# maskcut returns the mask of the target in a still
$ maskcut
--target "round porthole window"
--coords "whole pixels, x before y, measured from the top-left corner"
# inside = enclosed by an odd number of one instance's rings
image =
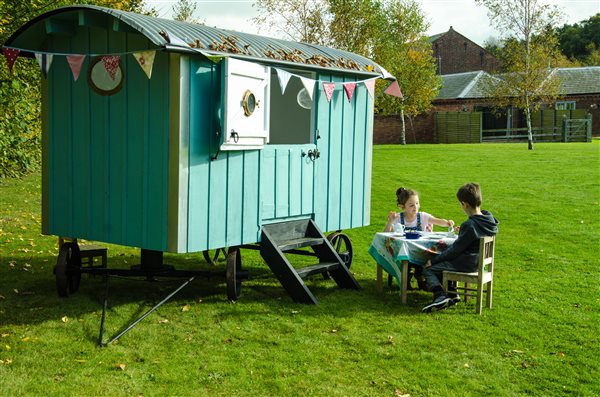
[[[111,59],[108,59],[103,62],[103,57],[97,57],[92,60],[88,66],[87,75],[88,83],[94,91],[100,95],[106,96],[116,94],[122,87],[124,75],[120,61],[114,57],[105,57]]]
[[[255,96],[250,90],[246,90],[243,97],[242,102],[244,113],[247,117],[251,116],[255,110],[259,105],[259,102],[257,101]]]

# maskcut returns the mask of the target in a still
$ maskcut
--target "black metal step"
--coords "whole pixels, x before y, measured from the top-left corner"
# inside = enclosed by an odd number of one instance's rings
[[[324,243],[324,239],[319,237],[303,237],[282,241],[277,241],[277,245],[280,250],[285,252],[290,250],[304,247],[320,245]]]
[[[340,265],[338,262],[323,262],[318,264],[296,269],[297,274],[303,279],[315,274],[321,274],[328,271],[336,270]]]

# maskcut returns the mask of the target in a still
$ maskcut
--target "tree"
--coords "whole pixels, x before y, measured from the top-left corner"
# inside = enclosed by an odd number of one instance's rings
[[[404,95],[403,99],[377,95],[375,110],[382,114],[400,113],[402,122],[401,143],[405,143],[405,133],[404,114],[407,114],[409,118],[428,109],[439,88],[439,79],[436,75],[434,61],[431,55],[431,46],[424,35],[428,27],[423,14],[414,0],[330,0],[326,1],[304,0],[258,0],[255,4],[259,10],[259,16],[253,20],[256,24],[269,27],[278,26],[289,39],[325,45],[356,53],[372,59],[398,78],[399,83]],[[378,82],[377,90],[380,94],[389,83]],[[316,15],[311,15],[307,10],[311,10]]]
[[[179,0],[172,6],[173,15],[173,19],[178,21],[196,23],[195,15],[197,8],[197,3],[190,0]]]
[[[402,98],[393,97],[385,95],[381,96],[376,105],[378,110],[382,114],[395,114],[399,113],[401,122],[400,143],[406,145],[406,133],[405,116],[407,116],[411,124],[414,117],[430,108],[432,99],[436,96],[442,83],[436,72],[436,67],[432,52],[431,44],[424,33],[428,28],[424,15],[415,1],[411,0],[397,0],[389,2],[382,10],[384,19],[382,34],[379,35],[374,54],[372,58],[397,78],[403,94]]]
[[[599,13],[582,22],[571,25],[566,24],[558,29],[558,38],[560,45],[561,52],[569,58],[575,59],[585,62],[586,58],[593,54],[594,51],[600,49],[600,13]]]
[[[533,139],[531,119],[531,113],[543,103],[551,101],[558,96],[559,82],[550,67],[558,52],[558,43],[552,29],[562,16],[557,7],[551,5],[543,4],[538,0],[476,0],[477,5],[484,5],[488,10],[488,14],[493,25],[508,35],[504,49],[504,77],[491,80],[486,90],[491,94],[498,104],[505,104],[507,100],[525,112],[528,134],[528,149],[533,150]]]
[[[327,3],[322,0],[258,0],[252,5],[258,9],[258,16],[253,19],[254,23],[261,27],[265,27],[270,30],[275,28],[280,35],[286,39],[321,45],[329,45],[329,35],[327,30],[329,14]]]

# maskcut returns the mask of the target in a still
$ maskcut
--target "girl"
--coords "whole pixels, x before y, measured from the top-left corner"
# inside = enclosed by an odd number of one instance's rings
[[[394,230],[394,224],[397,223],[404,225],[404,230],[427,231],[432,231],[434,225],[446,227],[451,227],[455,224],[453,220],[449,220],[437,218],[428,213],[419,211],[420,205],[418,192],[401,187],[396,190],[397,204],[404,212],[389,212],[388,219],[384,232],[390,232]],[[409,263],[408,289],[412,289],[410,280],[414,277],[417,281],[418,289],[427,290],[426,282],[422,273],[423,267]],[[392,276],[388,275],[388,284],[391,288],[392,280]]]
[[[401,187],[396,190],[397,204],[404,212],[389,212],[388,219],[384,232],[389,232],[393,231],[393,225],[396,223],[404,224],[405,230],[428,231],[432,231],[434,225],[445,227],[451,227],[455,224],[453,220],[449,220],[437,218],[426,212],[419,212],[420,205],[418,192],[411,189],[406,189]]]

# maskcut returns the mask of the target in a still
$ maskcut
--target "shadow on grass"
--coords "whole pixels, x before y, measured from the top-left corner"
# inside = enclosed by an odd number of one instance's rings
[[[422,292],[410,293],[408,306],[401,305],[397,288],[389,289],[386,285],[383,292],[376,291],[375,280],[358,278],[361,290],[339,289],[333,280],[325,280],[318,274],[305,281],[320,305],[305,305],[294,302],[267,266],[250,265],[242,267],[249,272],[249,279],[242,282],[242,294],[237,303],[238,310],[231,310],[222,304],[228,304],[224,274],[225,270],[224,264],[213,267],[202,263],[197,267],[185,262],[175,264],[176,268],[198,269],[216,271],[222,270],[223,277],[210,277],[198,276],[164,304],[179,308],[191,302],[210,304],[226,318],[241,318],[261,314],[267,309],[270,313],[287,315],[291,312],[302,311],[303,316],[319,316],[326,315],[341,318],[354,315],[359,312],[370,312],[388,316],[399,314],[408,315],[421,315],[419,307],[430,300],[430,295]],[[32,325],[49,321],[59,321],[63,318],[76,319],[89,314],[98,319],[97,325],[85,320],[84,326],[90,340],[97,341],[106,286],[102,276],[83,273],[78,291],[66,298],[58,297],[53,270],[56,258],[51,256],[35,257],[35,271],[27,270],[19,266],[0,269],[0,275],[4,279],[0,291],[0,315],[2,326],[21,325]],[[108,334],[134,321],[185,282],[187,278],[159,278],[155,281],[148,281],[142,278],[110,276],[107,313],[111,317]],[[109,268],[129,268],[117,258],[109,258]],[[4,257],[2,263],[23,262],[21,258]],[[123,306],[134,306],[126,309],[120,310]],[[166,258],[165,262],[170,263],[172,258]]]

